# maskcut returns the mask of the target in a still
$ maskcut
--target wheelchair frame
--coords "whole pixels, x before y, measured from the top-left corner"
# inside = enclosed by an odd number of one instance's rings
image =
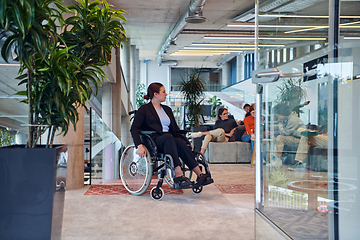
[[[159,176],[157,185],[151,189],[150,194],[154,200],[160,200],[164,197],[164,192],[162,188],[163,180],[172,188],[178,188],[173,180],[175,174],[172,157],[169,154],[159,153],[155,144],[151,137],[152,131],[141,131],[140,136],[146,149],[146,155],[143,159],[139,157],[136,152],[137,150],[134,145],[130,145],[123,153],[120,162],[120,174],[122,182],[126,189],[133,195],[142,195],[147,190],[150,185],[153,175],[157,174]],[[204,157],[201,153],[193,153],[199,165],[202,172],[202,165],[205,169],[205,173],[211,175]],[[181,168],[185,176],[186,176],[191,180],[192,172],[183,162]],[[194,194],[201,193],[203,186],[195,186],[191,189]],[[181,131],[182,134],[188,131]]]

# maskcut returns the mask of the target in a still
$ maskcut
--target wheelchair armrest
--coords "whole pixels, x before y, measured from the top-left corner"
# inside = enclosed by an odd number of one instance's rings
[[[189,132],[191,131],[189,130],[178,130],[177,133],[180,134],[184,135]]]
[[[149,135],[156,133],[156,131],[140,131],[140,134]]]

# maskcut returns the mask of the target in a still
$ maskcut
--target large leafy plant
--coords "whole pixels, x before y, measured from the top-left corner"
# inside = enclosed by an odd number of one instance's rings
[[[300,103],[306,98],[306,92],[303,86],[302,87],[302,82],[301,78],[297,79],[291,78],[287,78],[283,80],[283,82],[278,86],[277,87],[277,103],[284,103],[288,105],[292,111],[294,111],[298,113],[300,112],[300,108],[304,106]]]
[[[216,117],[217,113],[216,112],[216,108],[220,106],[221,106],[222,102],[221,99],[220,99],[216,96],[211,97],[208,101],[208,103],[210,103],[212,107],[211,110],[211,115],[212,117]]]
[[[13,144],[15,141],[15,136],[11,135],[9,131],[5,129],[1,129],[0,127],[0,147],[3,146],[7,146]]]
[[[0,38],[6,37],[1,53],[3,58],[8,62],[13,50],[16,56],[15,60],[20,61],[20,73],[24,73],[17,78],[21,80],[20,84],[26,84],[27,92],[18,92],[27,96],[25,102],[29,104],[29,136],[28,147],[35,147],[39,137],[48,130],[47,146],[51,148],[56,130],[60,130],[63,135],[67,134],[71,122],[75,131],[78,118],[77,108],[85,103],[93,93],[97,93],[99,87],[106,76],[101,67],[108,64],[111,59],[111,51],[113,47],[120,46],[121,40],[125,39],[125,32],[123,27],[117,19],[126,20],[122,14],[127,13],[122,10],[112,10],[110,5],[105,0],[95,1],[91,3],[87,0],[78,0],[77,4],[71,5],[67,8],[58,0],[49,0],[45,1],[33,0],[11,1],[0,0],[0,13],[3,17],[0,21]],[[63,21],[62,13],[73,14]],[[91,82],[95,88],[94,92],[91,86]]]
[[[180,85],[180,92],[184,94],[185,103],[187,108],[187,116],[191,126],[199,126],[199,119],[203,113],[203,109],[201,105],[204,99],[204,92],[206,88],[204,81],[202,80],[200,76],[202,72],[201,68],[197,69],[192,69],[191,73],[187,75],[186,79],[182,78]]]
[[[139,84],[136,89],[136,102],[137,108],[141,108],[139,107],[146,103],[146,99],[145,101],[144,96],[146,95],[145,84]]]

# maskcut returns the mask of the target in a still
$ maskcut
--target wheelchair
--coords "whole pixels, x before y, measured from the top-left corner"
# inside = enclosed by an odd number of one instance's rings
[[[121,157],[120,164],[120,174],[121,180],[125,188],[133,195],[142,195],[149,188],[153,175],[158,175],[158,180],[157,185],[151,189],[150,194],[153,200],[161,200],[165,194],[162,188],[161,189],[164,180],[171,188],[178,189],[178,184],[174,183],[173,179],[175,174],[172,157],[168,154],[160,153],[150,135],[156,132],[148,131],[140,131],[140,137],[146,149],[146,156],[142,158],[137,154],[137,150],[134,145],[131,145],[126,148]],[[201,153],[193,152],[195,159],[199,164],[200,170],[211,178],[210,172],[208,166],[204,157]],[[192,171],[182,162],[181,168],[185,177],[191,179]],[[198,186],[194,185],[191,189],[194,194],[198,194],[202,192],[203,186]],[[189,131],[181,130],[179,134],[185,134]],[[189,147],[191,147],[190,143],[184,135],[183,137],[187,142]]]

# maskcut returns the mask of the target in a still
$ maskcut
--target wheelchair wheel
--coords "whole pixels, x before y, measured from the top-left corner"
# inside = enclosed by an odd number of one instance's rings
[[[150,192],[150,194],[152,198],[152,199],[157,200],[158,200],[158,201],[162,199],[164,195],[164,192],[162,188],[153,187]]]
[[[198,186],[200,187],[194,187],[191,189],[194,194],[200,194],[202,192],[203,188],[203,186]]]
[[[146,156],[142,158],[137,154],[137,149],[133,145],[126,148],[122,155],[120,162],[120,172],[121,180],[124,186],[131,194],[136,195],[140,195],[144,193],[148,188],[151,182],[152,174],[152,168],[150,160],[150,154],[146,148]]]

